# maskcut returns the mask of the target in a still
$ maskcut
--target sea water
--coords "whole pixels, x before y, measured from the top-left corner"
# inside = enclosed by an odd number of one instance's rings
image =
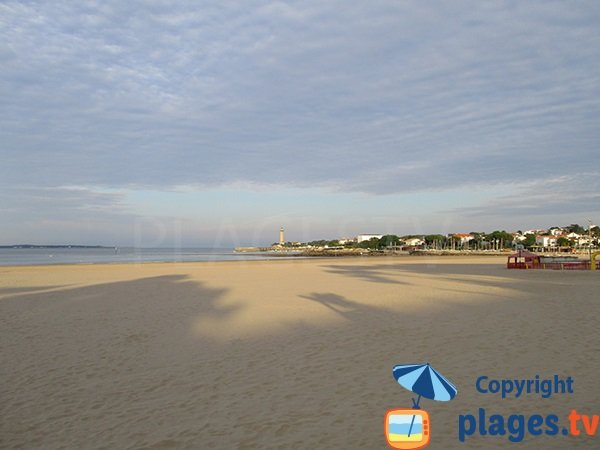
[[[179,262],[211,261],[244,260],[282,258],[265,252],[255,253],[235,253],[231,248],[136,248],[130,247],[108,248],[64,248],[0,248],[0,265],[36,265],[59,264],[88,264],[111,263]]]

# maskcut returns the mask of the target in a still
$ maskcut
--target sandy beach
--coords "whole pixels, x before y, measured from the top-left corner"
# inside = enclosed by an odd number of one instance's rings
[[[460,444],[457,430],[458,416],[485,408],[489,414],[557,414],[563,426],[571,409],[600,415],[600,326],[600,275],[582,271],[506,271],[504,257],[403,257],[152,264],[0,267],[0,396],[1,400],[0,449],[199,449],[203,448],[386,449],[382,420],[387,408],[410,407],[412,394],[399,386],[391,376],[392,365],[428,361],[458,387],[458,396],[448,403],[425,400],[420,405],[431,414],[431,449],[510,447],[509,437],[472,435]],[[516,399],[476,392],[475,381],[482,374],[494,379],[550,378],[555,374],[574,379],[574,392],[545,398],[532,394]],[[597,437],[527,436],[516,448],[599,448],[600,430]]]

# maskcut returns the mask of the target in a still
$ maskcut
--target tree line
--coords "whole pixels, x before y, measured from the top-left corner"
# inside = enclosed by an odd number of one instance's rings
[[[306,246],[336,248],[357,248],[379,250],[389,248],[406,246],[406,242],[415,238],[424,241],[423,246],[430,249],[438,249],[443,250],[448,249],[465,250],[504,249],[514,247],[517,243],[529,248],[536,246],[536,234],[524,234],[520,231],[516,232],[525,239],[515,241],[513,234],[503,230],[496,230],[489,233],[481,232],[469,232],[470,239],[463,239],[456,235],[431,234],[427,235],[410,235],[400,236],[393,234],[388,234],[378,238],[374,238],[360,242],[341,242],[337,240],[316,240],[305,243],[285,243],[284,247],[299,247]],[[576,223],[565,227],[552,227],[545,233],[550,234],[552,230],[559,228],[567,233],[575,233],[586,237],[590,231]],[[560,235],[557,239],[557,246],[564,247],[574,247],[577,243],[573,240]],[[600,237],[600,227],[593,227],[590,233],[597,242]]]

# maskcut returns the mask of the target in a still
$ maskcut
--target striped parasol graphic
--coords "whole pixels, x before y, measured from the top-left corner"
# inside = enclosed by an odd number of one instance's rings
[[[393,367],[393,376],[401,386],[419,396],[416,402],[413,399],[413,408],[419,408],[420,397],[438,401],[450,401],[457,395],[457,388],[448,380],[428,364],[419,364],[397,365]]]
[[[406,389],[418,395],[417,401],[413,397],[413,409],[419,409],[420,399],[423,397],[433,400],[440,401],[450,401],[457,395],[457,388],[448,380],[427,363],[425,364],[419,364],[397,365],[393,367],[393,376],[400,385]],[[410,437],[412,432],[416,414],[414,414],[411,420],[407,436]]]

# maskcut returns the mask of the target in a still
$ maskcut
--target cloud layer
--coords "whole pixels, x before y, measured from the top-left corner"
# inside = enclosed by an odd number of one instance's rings
[[[218,189],[223,186],[256,185],[322,188],[341,193],[397,194],[507,186],[531,185],[538,189],[538,206],[550,201],[575,212],[597,210],[597,197],[582,195],[600,173],[597,164],[600,135],[600,4],[596,2],[449,2],[432,7],[421,2],[378,1],[367,4],[344,2],[180,2],[152,1],[22,2],[4,1],[0,6],[0,186],[4,191],[0,208],[14,220],[70,210],[73,215],[113,214],[128,217],[127,206],[117,192],[133,189]],[[473,217],[528,206],[519,192],[488,202],[484,207],[458,210]]]
[[[463,207],[445,211],[448,213],[459,214],[469,217],[491,216],[496,218],[505,217],[540,216],[565,216],[573,218],[578,218],[593,211],[597,213],[600,205],[600,178],[598,172],[581,173],[577,177],[569,176],[562,176],[549,179],[524,181],[515,191],[505,195],[501,195],[483,205]]]
[[[303,2],[299,4],[248,2],[237,6],[224,2],[178,5],[160,2],[6,2],[2,4],[1,92],[3,183],[54,186],[68,185],[141,186],[165,187],[184,184],[212,186],[241,181],[265,181],[298,186],[322,185],[338,189],[381,193],[402,192],[517,180],[534,172],[539,178],[587,170],[597,151],[600,133],[596,123],[600,110],[600,9],[595,2],[505,4],[453,3],[431,9],[418,2],[376,2],[367,6],[336,2]]]

